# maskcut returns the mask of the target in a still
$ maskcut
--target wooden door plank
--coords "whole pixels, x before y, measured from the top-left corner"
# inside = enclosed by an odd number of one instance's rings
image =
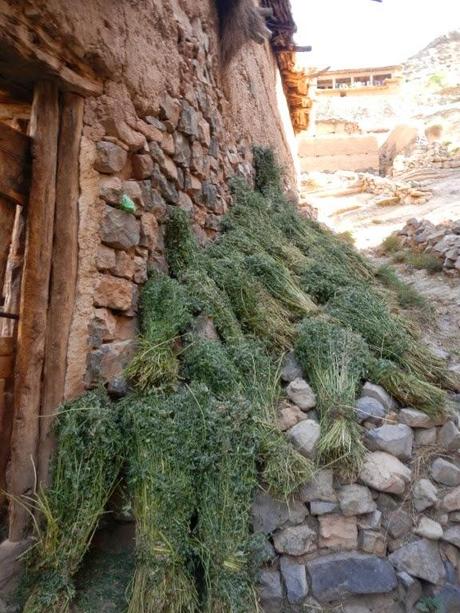
[[[0,306],[3,302],[3,290],[6,270],[12,239],[15,216],[15,207],[13,207],[0,196]]]
[[[67,350],[75,299],[78,263],[78,234],[79,156],[83,119],[84,99],[77,94],[67,93],[62,96],[60,133],[59,137],[54,238],[50,304],[48,314],[41,415],[38,472],[39,482],[44,485],[49,485],[49,461],[54,444],[51,428],[54,414],[64,397]]]
[[[39,416],[41,381],[43,366],[53,238],[56,186],[56,173],[59,120],[58,91],[55,84],[43,81],[35,86],[31,120],[32,154],[33,161],[30,194],[30,200],[34,205],[29,207],[26,232],[26,242],[22,282],[18,331],[14,397],[14,418],[12,438],[9,489],[13,497],[10,508],[9,538],[13,541],[21,540],[25,534],[28,526],[28,513],[17,499],[33,493],[39,431]]]
[[[0,121],[0,195],[18,204],[23,205],[29,189],[30,137]]]

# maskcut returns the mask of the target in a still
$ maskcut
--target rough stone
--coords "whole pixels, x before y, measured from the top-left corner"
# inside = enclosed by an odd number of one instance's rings
[[[111,248],[101,244],[98,246],[96,256],[96,265],[98,270],[102,272],[110,271],[115,267],[116,263],[116,252]]]
[[[443,535],[442,540],[446,541],[456,546],[456,547],[460,548],[460,525],[455,525],[450,527],[445,530]]]
[[[302,603],[308,594],[308,583],[307,581],[305,565],[300,563],[296,559],[284,555],[280,557],[280,565],[281,575],[286,589],[287,599],[290,604],[298,604]]]
[[[395,402],[382,386],[374,384],[370,382],[366,382],[362,389],[361,396],[373,398],[378,401],[382,404],[387,411],[392,411],[395,407]]]
[[[436,444],[437,435],[437,431],[436,427],[425,429],[417,429],[415,432],[415,442],[417,446],[427,446]]]
[[[339,511],[339,507],[336,502],[314,501],[310,502],[310,513],[313,515],[323,515],[329,513],[333,513]]]
[[[106,141],[99,141],[96,145],[96,158],[94,164],[95,170],[107,174],[113,174],[122,170],[127,160],[127,152],[120,146],[114,143]]]
[[[410,469],[393,456],[383,451],[378,451],[366,454],[363,466],[359,475],[362,482],[371,487],[379,491],[400,495],[404,493],[407,483],[410,481],[411,473]]]
[[[282,406],[279,412],[278,423],[280,430],[285,431],[291,428],[301,421],[307,419],[306,414],[298,407],[294,405],[285,404],[287,405]]]
[[[422,586],[419,580],[402,571],[397,573],[399,588],[399,592],[400,600],[405,603],[405,609],[406,613],[412,613],[415,605],[422,595]]]
[[[275,549],[278,553],[282,553],[294,556],[300,556],[315,551],[317,548],[317,538],[316,531],[311,528],[307,525],[299,525],[297,526],[290,526],[274,534],[273,539]]]
[[[442,501],[442,509],[447,512],[456,511],[460,510],[460,486],[459,486],[445,495]]]
[[[343,486],[338,493],[338,497],[342,513],[346,516],[358,515],[372,513],[376,510],[376,504],[373,499],[370,491],[367,487],[355,484]]]
[[[400,508],[396,508],[396,509],[387,513],[384,513],[383,518],[383,525],[392,538],[398,539],[409,533],[412,529],[412,521],[411,516],[407,512]]]
[[[378,532],[370,530],[361,530],[359,534],[359,546],[362,551],[380,556],[384,556],[386,553],[386,543],[385,536]]]
[[[123,192],[133,201],[136,206],[136,216],[140,216],[143,206],[144,208],[143,196],[143,192],[142,188],[143,182],[139,182],[133,180],[123,181]]]
[[[101,229],[101,239],[107,245],[116,249],[128,249],[138,244],[140,239],[140,225],[138,220],[133,215],[107,205],[106,204]]]
[[[421,479],[415,482],[412,493],[413,497],[413,502],[415,509],[419,512],[421,512],[435,504],[438,499],[437,490],[430,480],[426,479]]]
[[[183,102],[182,107],[182,112],[180,116],[179,126],[179,130],[186,134],[195,138],[199,137],[198,130],[199,115],[193,108],[193,107],[186,102]]]
[[[113,340],[115,338],[116,330],[116,319],[111,311],[105,308],[97,308],[95,311],[95,318],[93,322],[93,331],[99,338],[101,342],[105,342]]]
[[[365,421],[370,421],[371,423],[380,424],[385,416],[387,412],[383,404],[376,399],[375,398],[366,396],[359,398],[356,404],[356,413],[358,421],[361,423]]]
[[[270,605],[281,605],[283,598],[283,591],[280,573],[277,569],[262,569],[259,574],[258,579],[258,587],[259,597],[262,603],[270,603]]]
[[[99,194],[102,199],[106,202],[110,204],[115,205],[119,203],[122,195],[122,183],[120,178],[113,176],[105,177],[100,183]]]
[[[334,550],[349,550],[356,549],[358,544],[357,537],[358,537],[356,517],[347,517],[337,514],[328,514],[319,517],[319,532],[320,536],[319,541],[319,546],[328,548]]]
[[[135,294],[135,285],[128,280],[111,276],[113,275],[103,274],[100,277],[95,289],[94,300],[95,305],[99,307],[105,307],[121,311],[127,311],[132,307]]]
[[[282,368],[280,374],[281,379],[285,382],[289,383],[294,381],[296,379],[302,379],[303,375],[303,371],[302,368],[296,359],[293,351],[286,354],[283,360]]]
[[[31,544],[30,540],[25,540],[13,542],[7,539],[0,543],[0,589],[2,596],[14,591],[17,586],[23,564],[21,557],[20,557]]]
[[[286,389],[286,392],[291,401],[301,409],[307,411],[315,407],[316,405],[316,396],[312,389],[304,379],[297,378],[290,382]]]
[[[412,453],[413,439],[413,433],[411,428],[404,424],[388,425],[384,425],[373,429],[366,432],[365,440],[367,447],[373,451],[384,451],[401,459],[406,460],[410,459]]]
[[[146,154],[136,154],[132,156],[132,165],[133,175],[135,179],[140,180],[149,178],[152,174],[154,165],[151,156]]]
[[[311,587],[313,595],[319,601],[323,603],[342,599],[349,595],[362,594],[374,594],[391,592],[397,585],[396,575],[391,565],[388,561],[373,555],[352,552],[346,553],[333,554],[317,558],[306,563],[307,570],[311,578]]]
[[[140,235],[139,244],[142,246],[148,248],[151,252],[157,247],[158,243],[158,224],[154,214],[149,212],[147,212],[142,214],[140,224]]]
[[[433,541],[425,539],[420,539],[403,546],[389,556],[391,563],[396,567],[398,571],[404,571],[413,576],[435,584],[439,584],[444,580],[446,572],[440,555],[438,545]]]
[[[458,451],[460,448],[460,432],[456,425],[451,421],[447,421],[442,427],[439,432],[438,437],[438,441],[440,445],[445,449],[449,451]]]
[[[432,464],[431,471],[432,478],[439,483],[449,486],[456,486],[460,485],[460,469],[454,464],[442,458],[436,458]]]
[[[99,374],[102,380],[111,382],[122,377],[124,371],[133,357],[136,349],[136,342],[133,340],[126,340],[107,343],[101,346],[101,357]]]
[[[382,512],[379,510],[375,510],[373,513],[357,516],[357,522],[359,529],[378,530],[381,525],[382,516]]]
[[[302,487],[299,493],[299,498],[304,502],[310,502],[315,500],[319,500],[327,502],[337,502],[337,497],[334,489],[333,480],[333,471],[330,469],[323,469],[316,472],[310,481]]]
[[[439,540],[443,535],[443,530],[441,525],[437,522],[423,515],[420,519],[418,524],[414,531],[415,534],[421,537],[426,538],[430,540]]]
[[[308,458],[313,458],[315,454],[316,446],[320,436],[320,425],[316,422],[310,419],[300,422],[289,430],[287,432],[287,436],[297,450],[304,456]]]
[[[288,522],[295,524],[301,523],[305,518],[307,514],[307,510],[304,504],[296,500],[291,500],[287,503],[276,500],[266,493],[259,491],[256,495],[251,509],[254,532],[262,532],[268,534],[273,532]]]
[[[413,428],[432,428],[434,424],[431,418],[425,413],[416,409],[408,408],[402,408],[399,413],[399,418],[400,422],[404,424]]]
[[[128,279],[132,279],[134,275],[135,269],[135,263],[134,256],[123,251],[116,251],[116,264],[113,268],[112,272],[115,276],[122,277]]]

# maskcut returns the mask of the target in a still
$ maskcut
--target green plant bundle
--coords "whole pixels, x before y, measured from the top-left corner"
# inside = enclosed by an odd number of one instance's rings
[[[190,224],[186,212],[179,208],[175,208],[171,214],[166,228],[165,243],[169,268],[170,272],[176,277],[180,277],[181,273],[191,266],[199,264],[200,251],[195,237],[192,232]]]
[[[103,392],[90,392],[78,400],[62,407],[56,420],[57,450],[52,463],[52,486],[46,491],[40,491],[31,503],[41,516],[36,525],[36,543],[27,555],[27,580],[34,586],[23,610],[28,613],[66,612],[74,595],[73,577],[78,569],[118,478],[123,456],[122,452],[123,444],[117,411],[111,405]]]
[[[364,378],[369,360],[369,352],[364,340],[350,330],[329,322],[306,318],[302,324],[295,348],[296,354],[317,395],[317,405],[320,413],[321,435],[318,450],[320,459],[327,463],[338,463],[338,469],[345,473],[354,473],[359,468],[364,452],[364,448],[358,426],[354,407],[356,395],[360,382]]]
[[[302,288],[311,295],[321,304],[325,304],[328,300],[332,298],[338,290],[349,287],[353,287],[361,283],[354,278],[350,276],[349,271],[341,266],[333,266],[326,260],[318,260],[311,263],[303,270],[300,283]]]
[[[170,387],[176,384],[179,368],[177,359],[176,342],[180,334],[191,321],[191,313],[187,295],[183,286],[176,280],[158,273],[151,276],[143,289],[140,306],[140,327],[139,350],[127,369],[127,374],[140,390],[148,390],[154,387]]]
[[[282,264],[276,261],[267,254],[259,254],[245,257],[245,263],[250,272],[261,282],[274,298],[281,303],[295,315],[301,315],[310,314],[316,312],[318,308],[306,293],[301,290],[298,284],[287,268]]]
[[[126,401],[126,430],[130,432],[129,451],[128,481],[133,500],[133,506],[136,523],[136,567],[130,594],[129,613],[180,613],[196,610],[197,595],[190,562],[192,547],[190,529],[191,521],[197,502],[197,490],[195,482],[195,453],[199,453],[203,436],[203,421],[192,396],[183,392],[170,395],[156,393],[130,398]]]
[[[387,265],[381,265],[376,272],[376,278],[384,284],[388,289],[392,290],[396,293],[399,305],[403,308],[417,308],[424,312],[428,311],[428,305],[424,297],[411,286],[400,279],[393,268]]]
[[[386,391],[390,394],[404,406],[415,407],[433,416],[442,414],[445,409],[447,398],[445,391],[404,370],[389,360],[371,360],[370,365],[370,377],[374,382],[383,386]]]
[[[356,332],[363,336],[377,357],[394,361],[410,373],[423,380],[455,390],[458,384],[452,375],[448,373],[445,361],[431,353],[429,349],[416,338],[416,333],[409,324],[399,317],[391,313],[384,299],[371,289],[363,286],[338,291],[334,297],[327,303],[327,310],[329,314],[343,325],[348,325]]]
[[[229,297],[234,313],[245,331],[258,337],[267,340],[274,347],[282,350],[290,347],[295,330],[290,321],[289,311],[274,298],[270,294],[259,281],[249,274],[239,262],[231,258],[209,261],[208,272],[215,282]]]
[[[240,324],[232,308],[231,302],[227,294],[221,290],[212,278],[203,270],[191,268],[182,275],[182,281],[185,285],[188,292],[190,304],[194,311],[206,313],[213,321],[219,334],[224,341],[231,343],[243,338],[243,335]]]

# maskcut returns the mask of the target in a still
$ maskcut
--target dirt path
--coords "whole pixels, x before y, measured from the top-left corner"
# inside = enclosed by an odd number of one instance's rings
[[[379,207],[374,202],[375,196],[367,193],[362,193],[349,196],[337,197],[318,197],[313,193],[308,195],[308,201],[319,210],[319,220],[325,223],[338,232],[351,231],[358,249],[364,249],[374,247],[381,243],[383,239],[394,231],[401,228],[409,218],[427,219],[436,224],[449,219],[460,219],[460,170],[449,176],[427,183],[434,196],[426,203],[422,205],[399,205],[387,207]]]
[[[427,219],[434,223],[460,218],[460,172],[429,183],[433,196],[426,204],[379,207],[374,203],[373,194],[361,193],[347,196],[319,198],[313,194],[307,199],[319,210],[319,219],[337,232],[350,232],[354,238],[356,246],[363,251],[378,263],[389,262],[379,257],[376,248],[386,236],[399,229],[411,218]],[[443,273],[429,274],[423,270],[417,270],[406,265],[394,265],[399,275],[425,297],[433,310],[424,327],[425,340],[437,354],[448,359],[450,368],[460,374],[460,275],[451,277]]]

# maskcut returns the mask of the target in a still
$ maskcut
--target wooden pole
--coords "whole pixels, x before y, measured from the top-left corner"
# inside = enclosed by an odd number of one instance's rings
[[[67,349],[75,298],[78,263],[78,225],[79,167],[78,163],[83,120],[84,99],[77,94],[65,93],[62,98],[56,188],[56,202],[50,300],[47,324],[42,403],[40,422],[40,437],[38,457],[38,471],[39,483],[45,486],[49,484],[48,467],[54,444],[51,428],[55,411],[63,400],[65,381]]]
[[[26,234],[26,242],[22,283],[15,376],[14,420],[12,438],[9,491],[12,495],[10,511],[9,540],[20,541],[25,535],[29,521],[29,516],[21,500],[22,495],[30,495],[34,492],[39,432],[39,417],[41,382],[43,367],[52,251],[56,184],[56,172],[59,120],[58,90],[55,84],[43,81],[36,84],[31,117],[32,157],[33,161]]]

